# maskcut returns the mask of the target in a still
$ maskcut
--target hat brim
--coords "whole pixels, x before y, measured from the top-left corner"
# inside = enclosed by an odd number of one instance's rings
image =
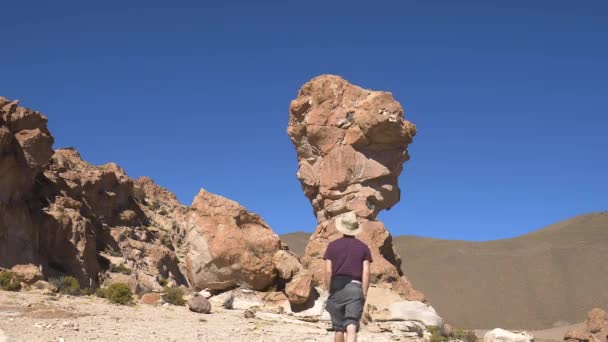
[[[357,229],[353,230],[349,230],[344,227],[340,225],[336,225],[336,230],[341,233],[345,235],[351,236],[355,236],[359,234],[362,230],[360,226]]]

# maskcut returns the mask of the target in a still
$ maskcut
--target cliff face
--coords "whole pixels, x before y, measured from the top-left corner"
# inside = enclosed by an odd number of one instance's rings
[[[40,215],[34,215],[40,211],[40,202],[33,190],[36,186],[37,178],[53,153],[52,147],[53,139],[46,126],[47,118],[39,113],[19,106],[17,101],[11,102],[0,96],[0,238],[0,266],[21,263],[37,262],[39,258],[39,243],[40,227],[44,217]]]
[[[358,237],[369,245],[374,261],[371,266],[372,280],[376,283],[389,283],[407,299],[423,300],[423,295],[412,288],[400,270],[401,260],[393,248],[391,235],[380,221],[376,220],[378,213],[395,205],[400,199],[398,179],[403,163],[409,159],[407,148],[416,132],[415,126],[404,119],[404,110],[389,92],[367,90],[351,84],[338,76],[324,75],[315,78],[302,86],[296,99],[291,102],[288,133],[296,149],[299,166],[297,174],[305,194],[310,200],[318,221],[318,225],[307,246],[303,263],[314,272],[317,279],[322,280],[323,261],[322,256],[328,243],[339,236],[334,226],[334,218],[343,213],[352,211],[357,215],[359,223],[363,228],[363,233]]]
[[[0,167],[2,176],[0,182],[0,267],[11,268],[17,265],[36,265],[44,277],[52,277],[68,274],[77,277],[82,285],[94,287],[111,278],[111,268],[120,264],[129,265],[134,271],[129,282],[139,292],[158,286],[155,278],[160,275],[182,284],[187,283],[178,266],[178,260],[170,245],[165,247],[161,241],[162,234],[150,226],[154,221],[153,211],[147,208],[147,201],[157,201],[154,197],[146,197],[146,192],[119,167],[112,163],[100,166],[94,166],[82,160],[78,152],[72,149],[52,150],[53,138],[46,125],[48,119],[38,112],[18,106],[18,102],[0,98]]]
[[[52,150],[53,138],[46,126],[47,118],[38,112],[18,106],[18,102],[0,98],[0,264],[2,268],[38,270],[41,277],[48,278],[69,275],[75,276],[83,286],[95,287],[116,282],[126,282],[137,294],[161,290],[164,284],[223,290],[238,286],[262,290],[270,288],[282,290],[296,275],[301,268],[298,258],[285,252],[278,237],[260,217],[248,211],[237,203],[202,190],[191,207],[181,205],[173,194],[146,177],[134,181],[115,163],[96,166],[86,163],[74,148]],[[283,265],[274,265],[277,257],[291,264],[295,271],[285,274]],[[129,270],[121,273],[116,269]]]

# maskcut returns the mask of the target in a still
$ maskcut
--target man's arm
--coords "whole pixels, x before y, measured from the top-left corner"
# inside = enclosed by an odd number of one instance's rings
[[[328,293],[329,293],[331,288],[332,268],[332,261],[330,260],[326,260],[325,265],[325,288],[327,292]]]
[[[362,288],[364,296],[365,297],[367,297],[368,290],[370,283],[370,261],[364,259],[363,264],[362,284]]]

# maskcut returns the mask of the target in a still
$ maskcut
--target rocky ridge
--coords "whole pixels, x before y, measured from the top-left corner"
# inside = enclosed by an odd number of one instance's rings
[[[240,286],[257,290],[274,289],[280,291],[303,269],[297,257],[285,251],[278,237],[259,216],[248,211],[237,203],[203,190],[196,196],[191,207],[181,205],[174,195],[145,176],[134,181],[115,163],[95,166],[85,162],[74,148],[52,150],[53,138],[46,126],[47,118],[38,112],[18,106],[18,102],[0,98],[0,165],[2,173],[0,203],[0,267],[13,270],[22,277],[28,272],[45,279],[67,275],[75,276],[82,286],[94,288],[118,282],[127,283],[136,294],[161,291],[164,285],[189,287],[196,289],[226,290]],[[305,293],[294,301],[302,302]]]

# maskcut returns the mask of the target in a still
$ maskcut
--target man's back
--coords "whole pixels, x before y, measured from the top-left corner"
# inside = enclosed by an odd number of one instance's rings
[[[372,261],[371,253],[369,248],[366,244],[352,236],[345,236],[334,241],[329,244],[323,259],[332,261],[332,276],[347,276],[355,280],[362,281],[363,265],[363,261]]]

